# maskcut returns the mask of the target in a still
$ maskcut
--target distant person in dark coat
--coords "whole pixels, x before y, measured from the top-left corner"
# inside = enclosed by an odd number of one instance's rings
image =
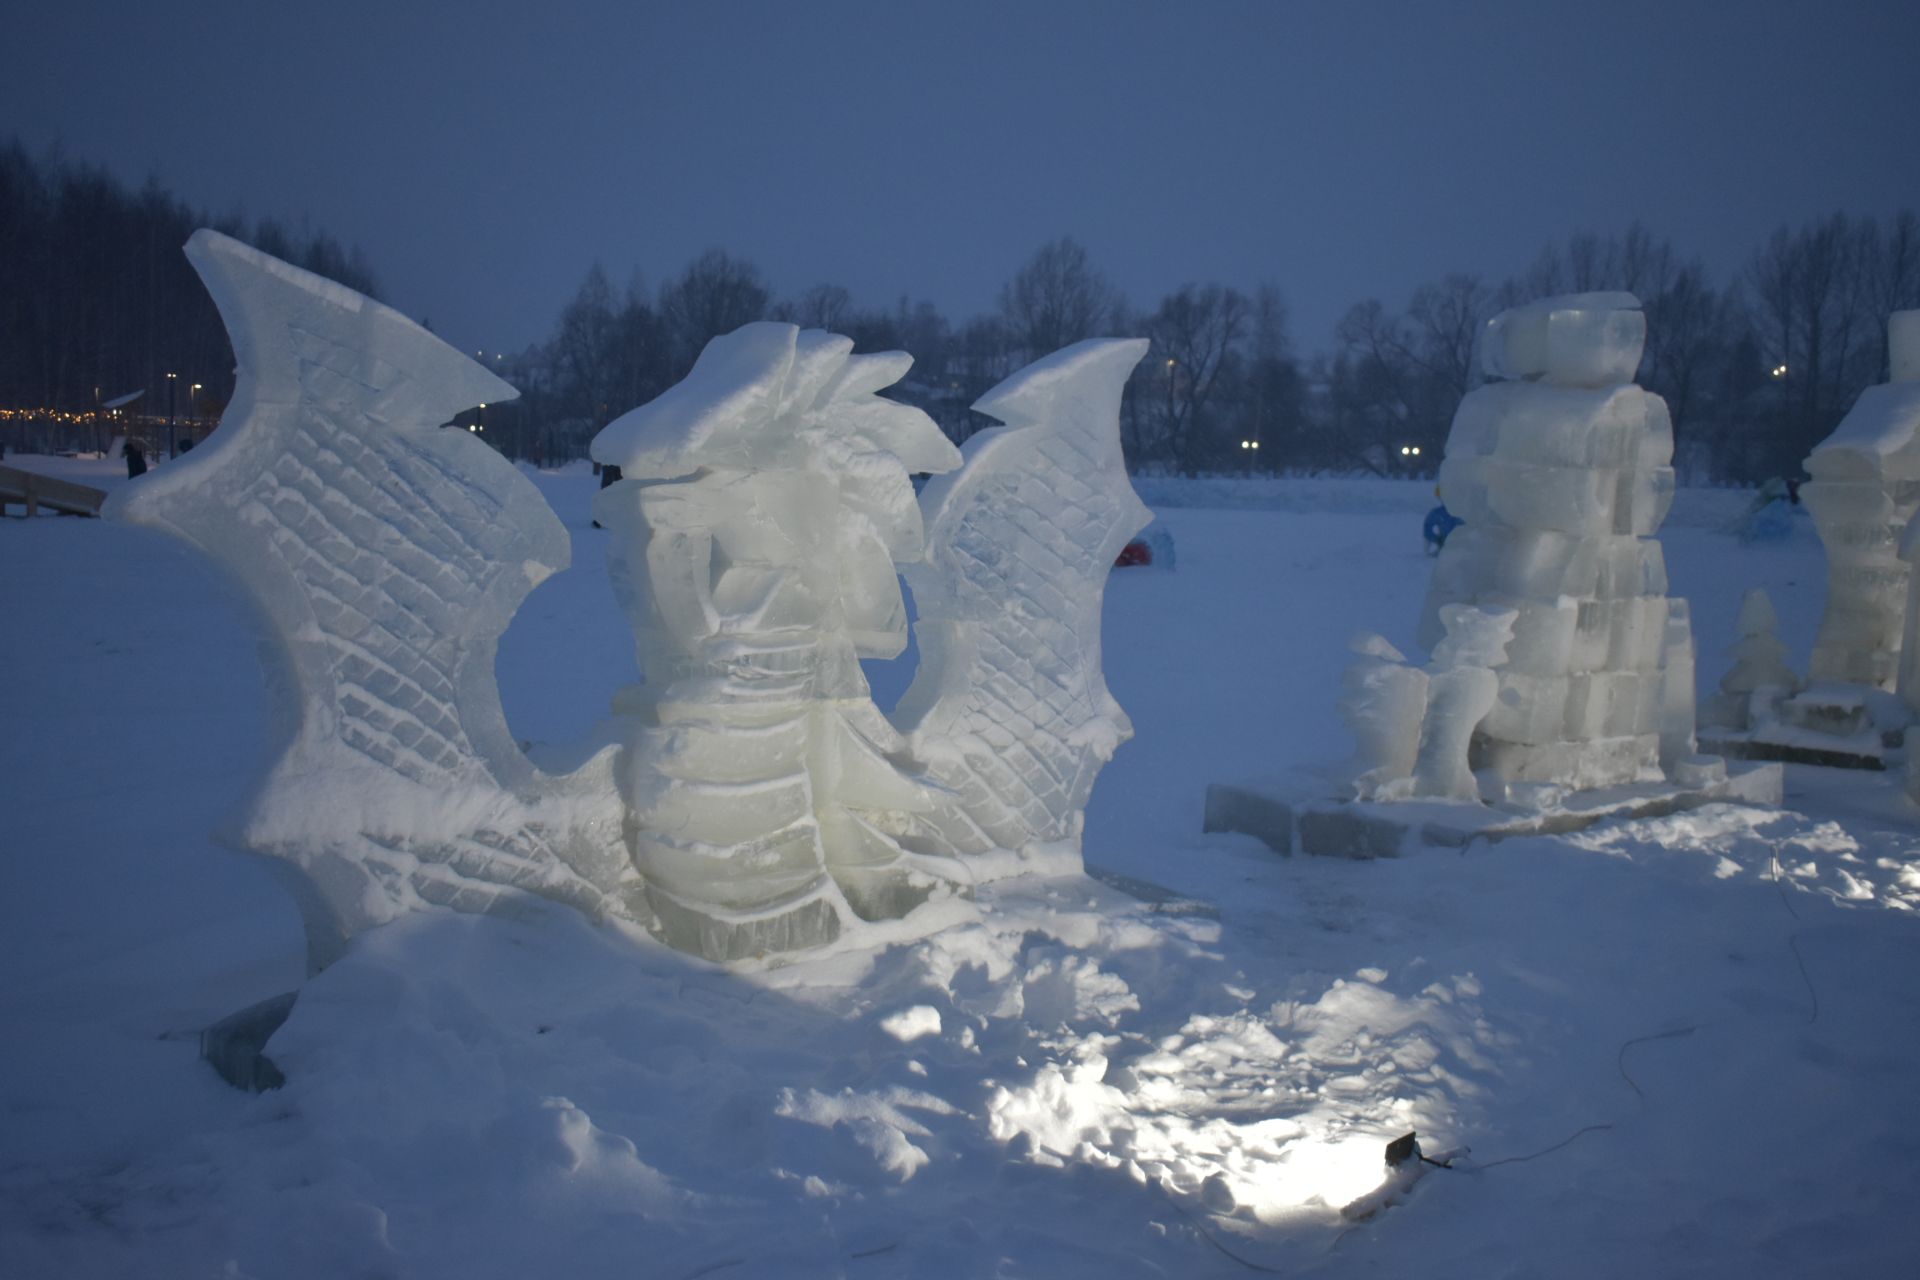
[[[142,475],[149,469],[142,449],[132,441],[128,441],[123,446],[123,455],[126,459],[128,478],[132,479]]]
[[[1451,532],[1466,522],[1450,513],[1443,502],[1428,512],[1423,523],[1423,534],[1428,555],[1438,556]]]
[[[619,466],[608,464],[595,464],[600,478],[600,488],[604,490],[622,479],[621,470]],[[592,520],[592,527],[597,528],[602,527],[597,520]]]

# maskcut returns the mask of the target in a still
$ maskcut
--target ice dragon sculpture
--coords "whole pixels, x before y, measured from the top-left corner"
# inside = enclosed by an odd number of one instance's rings
[[[532,484],[501,456],[447,422],[459,411],[517,393],[391,309],[206,230],[187,245],[231,332],[240,367],[234,401],[209,444],[121,491],[106,514],[182,537],[226,572],[256,607],[276,706],[276,750],[228,836],[289,873],[319,968],[360,931],[423,906],[494,912],[549,899],[643,923],[670,944],[722,961],[819,946],[859,919],[887,918],[1013,867],[1076,865],[1082,814],[1096,771],[1131,730],[1100,676],[1100,600],[1115,553],[1149,518],[1127,481],[1117,440],[1119,394],[1145,342],[1084,342],[1014,375],[977,406],[1007,423],[956,451],[922,412],[876,394],[907,372],[910,356],[853,354],[847,338],[763,323],[714,340],[685,382],[603,430],[593,452],[625,473],[594,508],[613,533],[614,588],[635,625],[644,682],[614,695],[623,738],[561,777],[537,769],[510,738],[492,671],[497,642],[527,592],[570,560],[567,534]],[[898,654],[908,638],[902,570],[920,601],[923,670],[893,723],[873,704],[857,659]],[[910,475],[959,469],[916,500]]]

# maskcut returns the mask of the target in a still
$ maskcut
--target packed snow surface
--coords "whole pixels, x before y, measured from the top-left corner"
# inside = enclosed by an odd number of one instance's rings
[[[0,1276],[283,1277],[969,1277],[1326,1275],[1903,1275],[1920,1243],[1920,1090],[1920,829],[1890,777],[1790,768],[1785,811],[1733,807],[1374,863],[1275,857],[1248,837],[1198,834],[1205,782],[1341,758],[1339,686],[1353,632],[1374,629],[1408,655],[1430,567],[1418,535],[1426,485],[1201,482],[1183,504],[1141,487],[1180,547],[1179,569],[1118,571],[1106,589],[1104,669],[1137,729],[1094,788],[1084,837],[1088,864],[1185,897],[1161,909],[1085,878],[1008,880],[877,928],[883,944],[728,972],[556,907],[532,920],[421,914],[367,933],[303,992],[269,1049],[289,1083],[257,1097],[230,1090],[195,1055],[198,1028],[302,980],[300,921],[265,861],[224,852],[206,834],[243,794],[268,739],[267,700],[237,599],[183,549],[137,529],[54,517],[0,522],[3,831],[0,846]],[[634,673],[632,643],[604,573],[606,534],[587,525],[594,478],[576,468],[533,476],[572,535],[574,567],[540,585],[503,639],[497,664],[510,728],[540,755],[587,732]],[[1822,555],[1810,534],[1744,545],[1716,514],[1745,500],[1683,492],[1664,537],[1673,595],[1691,598],[1704,688],[1725,671],[1743,591],[1768,590],[1794,664],[1804,662],[1823,600]],[[1365,1220],[1338,1211],[1381,1186],[1384,1143],[1412,1128],[1428,1153],[1467,1149]],[[883,706],[911,681],[911,653],[868,670]],[[114,483],[117,459],[73,478]]]

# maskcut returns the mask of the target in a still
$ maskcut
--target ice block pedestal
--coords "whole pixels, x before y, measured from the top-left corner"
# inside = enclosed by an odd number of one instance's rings
[[[1677,762],[1671,780],[1538,797],[1531,803],[1506,802],[1486,804],[1418,798],[1398,801],[1353,801],[1331,798],[1336,784],[1329,778],[1309,773],[1208,785],[1202,830],[1253,835],[1282,856],[1296,853],[1362,859],[1399,856],[1425,846],[1460,848],[1478,839],[1493,842],[1519,836],[1565,834],[1608,820],[1654,817],[1714,803],[1781,804],[1784,767],[1777,763],[1730,764],[1715,755]]]

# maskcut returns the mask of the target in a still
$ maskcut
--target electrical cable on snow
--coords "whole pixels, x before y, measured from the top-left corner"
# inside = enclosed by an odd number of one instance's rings
[[[1698,1026],[1689,1026],[1634,1038],[1626,1041],[1621,1045],[1616,1058],[1616,1065],[1620,1075],[1645,1105],[1647,1096],[1627,1071],[1624,1064],[1627,1050],[1638,1044],[1689,1036],[1698,1030]]]
[[[1811,999],[1811,1010],[1808,1020],[1809,1025],[1816,1023],[1819,1015],[1819,999],[1798,946],[1799,931],[1794,931],[1787,940]],[[1780,867],[1777,847],[1770,854],[1772,877],[1783,906],[1796,921],[1800,919],[1798,912],[1786,895]]]
[[[1476,1164],[1468,1167],[1467,1171],[1480,1172],[1503,1165],[1528,1162],[1560,1150],[1589,1132],[1610,1131],[1614,1126],[1609,1123],[1598,1123],[1584,1126],[1558,1143],[1537,1152],[1528,1155],[1504,1158],[1484,1164]]]
[[[1199,1219],[1195,1217],[1170,1194],[1158,1178],[1149,1181],[1176,1211],[1210,1244],[1220,1253],[1248,1270],[1266,1274],[1292,1274],[1288,1269],[1267,1266],[1247,1259],[1227,1248]]]
[[[1624,1066],[1627,1049],[1639,1044],[1690,1036],[1700,1028],[1691,1025],[1627,1040],[1621,1045],[1616,1057],[1616,1067],[1623,1079],[1645,1106],[1647,1096]],[[1506,1164],[1527,1162],[1561,1149],[1586,1133],[1613,1129],[1612,1124],[1594,1124],[1583,1127],[1561,1142],[1532,1155],[1506,1158],[1486,1164],[1469,1166],[1475,1172]],[[1787,941],[1812,1002],[1809,1024],[1818,1020],[1819,999],[1798,946],[1799,932],[1789,935]],[[1776,849],[1771,858],[1773,879],[1782,904],[1793,918],[1798,920],[1800,915],[1786,896]]]

